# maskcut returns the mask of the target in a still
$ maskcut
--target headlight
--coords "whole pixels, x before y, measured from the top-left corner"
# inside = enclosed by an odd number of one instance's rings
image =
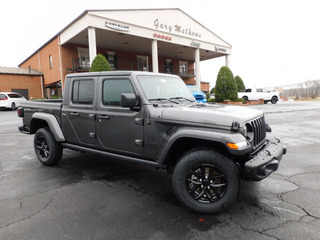
[[[240,132],[246,139],[247,135],[247,127],[246,126],[242,126],[244,127],[240,128]]]

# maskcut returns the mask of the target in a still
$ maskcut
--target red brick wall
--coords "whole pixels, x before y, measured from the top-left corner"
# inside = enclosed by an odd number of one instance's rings
[[[210,93],[210,84],[208,83],[201,83],[201,90],[203,91],[207,91],[207,93]]]
[[[42,97],[41,84],[41,76],[37,76],[19,75],[12,75],[0,74],[0,91],[5,92],[11,92],[13,88],[14,89],[28,89],[29,91],[29,98],[33,97],[36,98],[40,98]]]
[[[40,71],[44,74],[44,85],[46,85],[56,81],[61,80],[60,69],[59,49],[58,42],[58,37],[53,39],[53,40],[40,50],[40,65],[42,66],[39,66],[39,59],[38,52],[37,52],[22,64],[18,67],[24,68],[28,68],[29,64],[33,69]],[[49,58],[50,54],[52,57],[52,68],[50,68],[49,62]]]

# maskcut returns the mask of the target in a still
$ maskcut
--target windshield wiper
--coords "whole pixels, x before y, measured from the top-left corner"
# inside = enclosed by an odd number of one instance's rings
[[[171,97],[170,99],[164,98],[156,98],[152,99],[149,99],[149,101],[167,101],[177,104],[178,104],[180,103],[172,100],[171,101]]]
[[[169,99],[181,99],[186,100],[192,102],[196,101],[194,100],[193,100],[183,97],[173,97]]]

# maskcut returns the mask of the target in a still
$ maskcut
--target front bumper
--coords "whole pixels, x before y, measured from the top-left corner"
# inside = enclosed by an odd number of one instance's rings
[[[283,155],[286,154],[286,148],[281,140],[277,138],[268,139],[266,145],[251,159],[245,163],[244,168],[244,172],[245,178],[251,180],[255,181],[259,181],[269,176],[273,172],[277,170]]]

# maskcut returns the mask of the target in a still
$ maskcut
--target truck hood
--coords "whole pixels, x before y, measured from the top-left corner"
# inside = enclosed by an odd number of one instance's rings
[[[231,126],[232,122],[239,122],[242,128],[244,122],[255,118],[264,114],[258,110],[240,106],[232,106],[220,104],[194,104],[192,105],[188,105],[180,106],[169,108],[165,108],[162,114],[162,119],[165,120],[178,121],[194,123],[212,125]]]

